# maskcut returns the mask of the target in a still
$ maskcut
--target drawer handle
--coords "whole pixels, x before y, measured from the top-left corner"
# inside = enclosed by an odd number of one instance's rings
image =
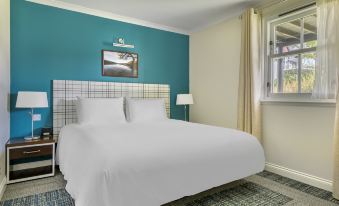
[[[36,150],[34,151],[24,151],[23,154],[29,154],[38,153],[42,151],[40,150]]]

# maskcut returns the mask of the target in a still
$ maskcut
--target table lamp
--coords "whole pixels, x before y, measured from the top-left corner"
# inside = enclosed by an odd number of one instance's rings
[[[17,96],[16,107],[17,108],[30,108],[31,110],[32,111],[28,113],[31,115],[31,121],[32,119],[31,125],[32,129],[31,136],[27,137],[25,137],[25,140],[31,140],[38,139],[41,137],[39,136],[34,136],[33,132],[34,128],[34,113],[33,109],[36,108],[47,108],[48,106],[47,93],[45,92],[37,92],[23,91],[19,91]]]
[[[193,98],[192,94],[178,94],[177,96],[176,105],[184,105],[185,107],[185,121],[188,121],[187,116],[187,105],[191,105],[195,102],[193,102]]]

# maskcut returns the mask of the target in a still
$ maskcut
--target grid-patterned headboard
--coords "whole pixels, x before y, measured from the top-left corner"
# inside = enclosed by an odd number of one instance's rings
[[[65,125],[77,122],[77,118],[75,104],[76,97],[97,98],[131,97],[134,98],[165,98],[167,114],[170,118],[170,89],[169,85],[161,84],[126,83],[112,82],[79,81],[67,80],[53,80],[53,133],[54,139],[57,139],[61,128]]]

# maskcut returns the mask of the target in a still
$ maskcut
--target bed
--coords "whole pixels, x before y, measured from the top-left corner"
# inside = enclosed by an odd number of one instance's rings
[[[90,124],[64,123],[58,135],[57,161],[67,183],[66,189],[74,199],[76,206],[158,206],[186,196],[195,194],[214,187],[252,175],[263,170],[265,161],[262,147],[256,138],[246,133],[235,130],[192,123],[164,118],[159,121],[142,121],[126,123],[118,123],[110,125],[98,124]]]

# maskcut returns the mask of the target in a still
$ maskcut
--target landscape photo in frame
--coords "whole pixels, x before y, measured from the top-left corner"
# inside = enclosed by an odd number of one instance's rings
[[[104,76],[121,77],[126,77],[137,78],[138,76],[138,54],[134,53],[104,50],[102,52],[102,75]]]

